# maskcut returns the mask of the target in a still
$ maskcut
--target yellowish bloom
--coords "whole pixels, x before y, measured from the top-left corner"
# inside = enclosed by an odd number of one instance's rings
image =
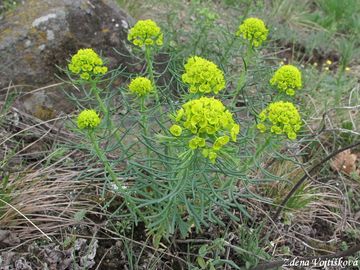
[[[130,92],[137,95],[142,97],[147,95],[153,91],[153,87],[151,81],[148,79],[144,77],[137,77],[131,81],[128,87],[129,87]]]
[[[257,127],[260,131],[262,133],[266,132],[266,128],[267,129],[265,125],[263,123],[259,123],[258,125],[257,123]]]
[[[283,92],[291,96],[295,95],[295,90],[298,90],[302,88],[302,82],[301,73],[299,69],[294,66],[290,65],[284,65],[277,70],[271,79],[270,82],[271,85],[276,87],[277,88],[279,92]]]
[[[79,129],[91,128],[95,128],[96,127],[100,124],[101,120],[99,116],[95,110],[89,109],[84,109],[78,116],[77,121],[77,125]]]
[[[128,36],[128,40],[134,44],[134,45],[139,47],[148,46],[162,46],[163,44],[163,34],[161,30],[153,20],[147,19],[149,20],[139,20],[134,26],[134,27],[129,30]]]
[[[295,106],[291,102],[278,101],[269,104],[267,108],[262,111],[259,115],[259,123],[256,127],[263,133],[267,131],[267,130],[278,135],[286,134],[289,139],[293,140],[297,138],[297,133],[300,129],[302,124],[301,116]]]
[[[217,156],[217,154],[214,150],[208,149],[203,149],[202,154],[204,157],[209,159],[212,164],[215,164]]]
[[[189,143],[189,147],[194,150],[198,148],[205,147],[206,144],[205,139],[197,136],[196,136],[190,140]]]
[[[103,61],[96,52],[92,49],[88,48],[89,49],[80,49],[76,54],[72,56],[70,63],[68,65],[69,70],[73,73],[80,75],[80,78],[87,81],[93,79],[97,76],[105,75],[108,70],[108,68],[104,65]]]
[[[85,80],[89,80],[90,78],[90,74],[87,72],[85,72],[81,74],[80,77],[81,79]]]
[[[346,71],[350,71],[351,70],[350,67],[346,67],[345,70]]]
[[[194,150],[198,148],[203,148],[207,150],[202,152],[204,156],[210,159],[210,161],[215,161],[218,151],[227,144],[231,140],[235,142],[236,138],[240,131],[240,126],[235,123],[232,115],[220,101],[214,98],[202,97],[201,98],[189,101],[183,105],[181,109],[178,110],[174,118],[177,124],[172,126],[170,132],[175,136],[177,136],[177,130],[181,127],[182,132],[186,132],[185,135],[189,135],[191,138],[188,143],[189,148]]]
[[[217,93],[225,88],[225,80],[223,72],[219,69],[217,65],[210,61],[198,56],[193,56],[195,57],[190,57],[184,67],[186,72],[182,76],[182,81],[188,84],[190,93],[201,93],[205,94],[210,93]]]
[[[239,27],[238,31],[236,32],[236,36],[241,36],[245,39],[249,41],[251,45],[255,47],[259,47],[267,38],[269,30],[267,29],[265,24],[261,19],[255,18],[247,18]]]
[[[327,60],[326,63],[326,65],[331,65],[332,63],[332,61],[331,60]]]
[[[182,128],[178,125],[172,125],[169,130],[170,130],[170,133],[175,136],[177,137],[181,135],[182,131]]]
[[[216,139],[213,145],[213,149],[215,150],[219,150],[230,141],[229,136],[225,135],[226,136],[222,136]]]

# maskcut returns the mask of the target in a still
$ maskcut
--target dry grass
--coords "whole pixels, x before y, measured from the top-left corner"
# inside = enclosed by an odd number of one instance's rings
[[[102,188],[101,177],[98,177],[96,169],[89,168],[87,164],[73,161],[79,156],[78,150],[60,152],[57,157],[53,154],[57,145],[79,140],[76,135],[63,130],[64,120],[69,116],[54,119],[44,122],[13,107],[4,116],[7,121],[3,121],[0,129],[3,136],[0,142],[0,155],[2,159],[0,173],[3,184],[0,197],[3,201],[0,208],[0,225],[3,230],[9,230],[23,241],[32,241],[39,238],[49,237],[56,242],[56,237],[63,232],[74,229],[73,233],[82,234],[74,228],[98,226],[94,220],[86,217],[90,215],[97,218],[97,222],[102,222],[105,213],[99,200],[98,191]],[[87,158],[82,153],[80,156]]]

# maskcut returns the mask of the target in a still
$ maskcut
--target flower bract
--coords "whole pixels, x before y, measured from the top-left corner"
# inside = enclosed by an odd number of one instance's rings
[[[292,65],[284,65],[277,70],[271,79],[270,82],[271,85],[276,87],[280,93],[281,92],[285,93],[290,96],[291,96],[295,95],[295,91],[301,89],[302,87],[302,81],[301,74],[300,70],[296,67]]]
[[[269,104],[259,115],[259,122],[256,127],[262,132],[270,131],[270,132],[278,135],[285,134],[289,139],[294,140],[296,139],[298,131],[300,130],[302,123],[301,117],[296,107],[290,102],[278,101]]]
[[[150,80],[144,77],[137,77],[131,81],[128,87],[129,87],[130,92],[137,95],[138,96],[145,96],[152,92],[153,90],[153,86]]]
[[[202,97],[198,99],[191,100],[182,105],[182,108],[178,110],[174,116],[176,123],[176,125],[171,126],[170,131],[174,136],[178,136],[180,129],[184,136],[183,138],[191,138],[188,142],[188,147],[193,150],[198,149],[202,149],[202,153],[204,157],[208,158],[211,162],[215,162],[219,151],[232,140],[234,143],[240,130],[240,126],[235,122],[233,116],[226,108],[221,101],[214,98]]]
[[[217,65],[210,61],[198,56],[193,56],[195,57],[190,57],[184,67],[186,72],[182,76],[182,81],[189,85],[189,93],[202,93],[204,94],[209,93],[217,93],[225,88],[225,80],[223,72],[217,67]]]
[[[236,31],[236,36],[241,36],[245,39],[249,41],[251,45],[255,47],[259,47],[267,38],[269,30],[267,28],[265,24],[261,19],[255,18],[248,18],[244,20],[244,21],[239,27],[237,33]]]
[[[69,62],[68,67],[71,72],[80,76],[80,78],[87,81],[93,79],[98,76],[104,75],[109,69],[104,65],[103,61],[97,53],[91,48],[85,49],[80,49],[76,54],[72,56],[70,63]]]
[[[162,46],[163,44],[163,34],[161,30],[153,20],[147,19],[149,20],[139,20],[129,31],[128,36],[128,40],[134,44],[134,45],[139,47],[148,46]]]
[[[95,110],[89,109],[85,109],[78,115],[77,120],[77,125],[79,129],[94,128],[98,126],[100,124],[101,120],[99,116]]]

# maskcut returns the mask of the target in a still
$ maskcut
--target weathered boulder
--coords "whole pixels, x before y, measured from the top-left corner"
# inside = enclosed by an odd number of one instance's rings
[[[57,67],[65,67],[72,54],[81,48],[91,47],[106,57],[110,69],[130,61],[124,55],[128,55],[126,40],[129,25],[133,24],[133,19],[123,12],[113,0],[28,0],[22,5],[8,13],[0,20],[0,89],[6,88],[11,83],[17,85],[30,85],[36,87],[41,87],[56,82],[55,74],[60,73]],[[34,99],[39,100],[40,104],[30,104],[35,106],[48,107],[49,103],[57,103],[56,96],[48,97],[47,92],[52,91],[62,92],[52,87],[38,92]],[[123,54],[117,53],[114,48]],[[27,99],[32,97],[28,94]]]

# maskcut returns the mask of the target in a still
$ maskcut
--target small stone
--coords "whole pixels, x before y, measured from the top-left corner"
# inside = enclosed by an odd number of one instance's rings
[[[41,51],[43,51],[46,47],[46,45],[44,44],[41,45],[37,48]]]
[[[55,36],[53,31],[51,30],[47,30],[46,34],[47,32],[47,40],[51,41],[54,40]]]
[[[31,41],[30,40],[26,40],[25,43],[25,47],[27,47],[31,46]]]

